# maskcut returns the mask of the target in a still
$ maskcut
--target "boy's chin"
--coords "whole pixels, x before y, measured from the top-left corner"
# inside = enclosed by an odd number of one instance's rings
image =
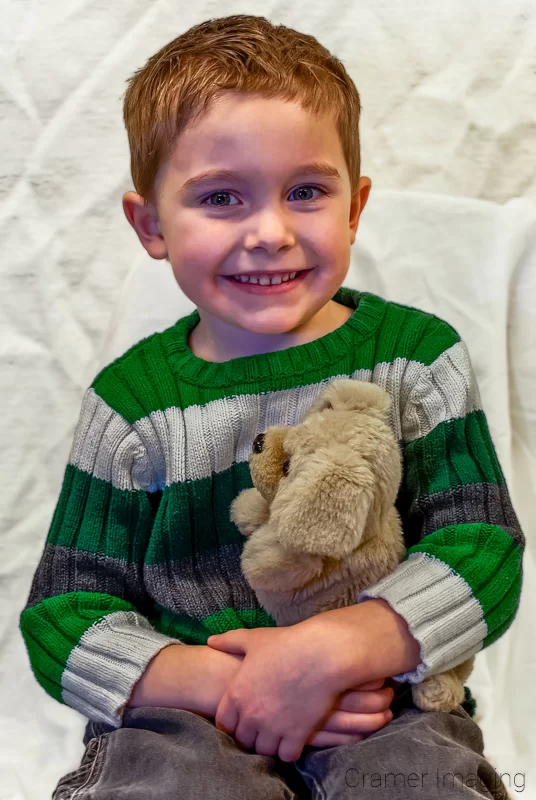
[[[257,336],[261,337],[266,336],[283,336],[297,334],[314,314],[312,312],[310,316],[296,315],[295,320],[287,314],[284,318],[280,318],[250,321],[236,319],[234,323],[253,336]]]

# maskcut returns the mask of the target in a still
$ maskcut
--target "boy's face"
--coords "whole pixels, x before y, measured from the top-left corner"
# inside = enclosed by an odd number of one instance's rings
[[[220,95],[208,113],[180,136],[173,153],[159,171],[156,206],[144,206],[140,196],[130,191],[123,200],[126,215],[152,258],[169,258],[178,285],[197,307],[201,318],[197,341],[208,343],[247,339],[253,352],[281,348],[287,341],[307,340],[323,334],[322,326],[337,315],[326,309],[346,276],[359,218],[370,191],[370,179],[361,177],[359,188],[353,196],[339,136],[331,117],[317,117],[296,103],[237,93]],[[235,276],[282,278],[274,287],[238,281]],[[324,165],[333,175],[321,173],[313,165]],[[302,271],[296,278],[283,281],[285,275]]]

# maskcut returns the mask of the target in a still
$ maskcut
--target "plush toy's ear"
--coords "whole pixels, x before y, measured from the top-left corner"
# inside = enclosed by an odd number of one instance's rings
[[[290,471],[288,477],[282,481],[271,506],[270,523],[277,526],[279,542],[290,550],[340,559],[357,548],[362,540],[370,513],[373,509],[377,483],[370,467],[364,459],[346,444],[335,443],[327,447],[320,448],[296,465],[293,458],[290,463]]]

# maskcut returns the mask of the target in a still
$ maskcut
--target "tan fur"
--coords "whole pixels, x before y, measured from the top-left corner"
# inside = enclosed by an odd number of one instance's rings
[[[250,468],[254,487],[241,492],[231,505],[231,519],[247,539],[243,549],[241,565],[245,576],[261,604],[280,626],[292,625],[321,612],[354,604],[359,593],[393,571],[405,554],[402,526],[395,504],[402,475],[400,450],[388,422],[391,400],[387,393],[374,384],[347,379],[333,381],[313,404],[299,424],[293,427],[272,427],[265,432],[262,452],[250,454]],[[446,672],[432,675],[412,687],[414,703],[423,710],[451,710],[463,701],[463,684],[471,672],[473,659]]]

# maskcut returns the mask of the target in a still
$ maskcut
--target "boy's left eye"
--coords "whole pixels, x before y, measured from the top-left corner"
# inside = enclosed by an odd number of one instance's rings
[[[200,204],[205,205],[209,205],[212,207],[228,207],[234,205],[227,201],[234,196],[231,192],[223,191],[219,191],[211,194]],[[310,196],[312,192],[317,191],[321,193],[321,195],[327,195],[326,191],[315,186],[304,185],[292,190],[289,197],[298,193],[302,194],[296,198],[298,201],[305,202],[309,202],[316,199],[314,196]],[[214,198],[216,202],[210,202]]]
[[[292,190],[291,195],[297,193],[307,193],[311,192],[318,191],[323,195],[327,193],[318,187],[313,186],[305,185]],[[302,196],[297,198],[298,200],[305,201],[309,201],[316,198],[310,196],[306,197]]]

